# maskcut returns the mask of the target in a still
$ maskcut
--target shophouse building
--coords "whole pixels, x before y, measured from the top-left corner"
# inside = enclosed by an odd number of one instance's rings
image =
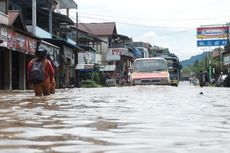
[[[8,10],[8,3],[9,2],[5,1],[6,5],[5,9],[7,13],[8,14],[4,17],[6,22],[0,25],[1,37],[2,41],[0,49],[0,81],[1,79],[0,88],[3,89],[8,90],[21,89],[25,89],[27,88],[26,73],[26,67],[28,59],[32,56],[34,56],[36,48],[37,48],[38,39],[27,32],[25,25],[23,23],[21,13],[20,11],[12,11]],[[1,7],[3,4],[1,0],[1,2]]]
[[[50,0],[36,1],[35,8],[31,5],[34,5],[32,0],[24,1],[13,0],[9,0],[9,10],[19,10],[22,17],[22,23],[26,28],[27,32],[31,33],[34,37],[38,39],[36,48],[43,47],[47,49],[51,57],[59,66],[55,74],[56,79],[57,87],[61,87],[74,86],[77,81],[76,73],[75,72],[75,68],[78,58],[78,51],[85,51],[76,43],[77,39],[77,32],[76,28],[71,28],[75,26],[75,22],[71,20],[70,15],[70,9],[77,9],[77,4],[72,0]],[[33,25],[33,18],[37,19],[36,26]],[[35,18],[33,13],[34,9],[36,13]],[[30,59],[34,57],[33,55]]]
[[[10,62],[6,61],[6,58],[4,57],[9,56],[7,50],[7,36],[8,18],[8,13],[7,9],[8,5],[8,0],[1,0],[0,3],[0,89],[6,89],[10,87],[8,86],[5,80],[6,77],[7,79],[10,75],[10,72],[6,70],[7,68],[6,64],[4,63]]]
[[[128,69],[131,65],[133,61],[134,57],[134,55],[132,51],[131,42],[132,44],[132,39],[124,35],[118,34],[117,31],[116,24],[113,22],[106,22],[104,23],[79,23],[78,27],[79,27],[80,30],[85,31],[96,36],[105,42],[107,42],[102,44],[101,48],[97,48],[98,51],[99,49],[102,55],[102,60],[101,65],[102,63],[102,69],[106,71],[106,69],[110,64],[109,68],[113,67],[114,69],[109,71],[113,71],[118,74],[121,78],[126,72],[127,74]]]

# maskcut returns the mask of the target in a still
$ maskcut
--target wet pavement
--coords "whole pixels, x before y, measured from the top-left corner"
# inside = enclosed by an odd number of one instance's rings
[[[34,97],[32,91],[0,92],[0,152],[5,153],[104,153],[190,153],[230,153],[230,88],[199,87],[190,85],[186,82],[181,82],[179,87],[163,86],[144,86],[124,87],[67,89],[57,90],[57,94],[46,97]]]

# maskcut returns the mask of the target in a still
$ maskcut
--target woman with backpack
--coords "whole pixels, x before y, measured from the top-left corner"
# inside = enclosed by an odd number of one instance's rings
[[[35,93],[35,96],[50,95],[50,84],[52,81],[54,77],[54,70],[51,63],[48,59],[46,59],[47,54],[47,50],[46,50],[43,48],[39,48],[36,53],[36,57],[30,61],[27,67],[28,73],[27,71],[28,79],[29,83],[31,83]]]

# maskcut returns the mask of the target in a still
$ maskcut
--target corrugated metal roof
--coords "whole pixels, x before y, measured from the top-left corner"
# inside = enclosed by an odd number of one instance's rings
[[[104,23],[80,23],[78,24],[78,28],[81,30],[97,36],[112,36],[113,34],[117,34],[116,26],[115,22],[106,22]]]

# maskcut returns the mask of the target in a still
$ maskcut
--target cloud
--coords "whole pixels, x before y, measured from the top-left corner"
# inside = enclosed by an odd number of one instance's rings
[[[157,40],[159,37],[155,32],[151,31],[146,33],[145,33],[142,35],[136,38],[135,37],[135,41],[142,41],[151,43],[155,41],[153,40]]]
[[[183,0],[143,0],[138,3],[131,0],[94,0],[96,1],[88,0],[77,0],[80,22],[116,22],[118,33],[132,37],[136,41],[145,41],[151,43],[151,44],[169,48],[173,52],[179,56],[179,58],[184,59],[196,54],[202,52],[196,45],[196,28],[202,25],[223,24],[229,22],[230,11],[229,13],[230,0],[195,0],[191,1]]]

